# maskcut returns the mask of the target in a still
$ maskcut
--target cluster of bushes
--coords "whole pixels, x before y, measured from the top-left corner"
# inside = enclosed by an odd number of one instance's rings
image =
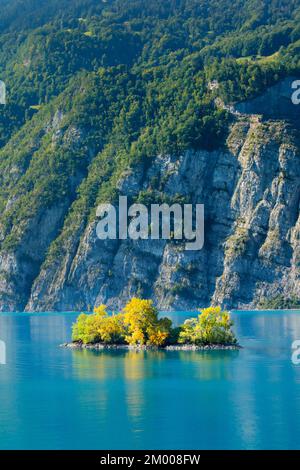
[[[231,328],[234,325],[229,313],[221,310],[221,307],[208,307],[210,308],[203,309],[198,317],[186,320],[180,328],[179,339],[179,343],[190,344],[235,344],[237,341],[234,333]]]
[[[233,323],[228,312],[222,311],[220,307],[212,307],[202,310],[200,315],[196,318],[189,319],[177,328],[173,327],[171,319],[165,318],[159,318],[159,313],[153,304],[151,300],[132,298],[120,313],[112,315],[108,315],[105,304],[94,309],[94,314],[81,314],[74,325],[72,338],[74,342],[81,342],[85,344],[93,343],[116,344],[143,345],[159,347],[174,344],[192,344],[196,345],[219,344],[233,344],[238,343],[231,328]]]

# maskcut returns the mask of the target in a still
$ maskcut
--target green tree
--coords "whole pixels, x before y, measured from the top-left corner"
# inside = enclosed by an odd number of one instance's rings
[[[197,318],[186,320],[181,329],[179,336],[179,343],[201,344],[235,344],[237,341],[232,329],[233,323],[228,312],[222,311],[221,307],[209,307],[209,308],[201,310],[201,314]]]

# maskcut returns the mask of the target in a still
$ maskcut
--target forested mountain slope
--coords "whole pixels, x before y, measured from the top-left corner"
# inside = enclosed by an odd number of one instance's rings
[[[281,83],[290,83],[287,77],[300,77],[300,1],[224,0],[126,0],[106,1],[86,0],[38,1],[0,0],[2,11],[0,23],[0,77],[7,85],[7,103],[0,112],[0,310],[71,310],[86,309],[102,301],[115,306],[134,294],[152,297],[161,308],[187,308],[217,302],[232,307],[257,304],[263,299],[279,296],[300,298],[299,205],[300,201],[299,128],[297,112],[287,113],[284,119],[275,113],[256,118],[255,98],[262,104],[257,113],[267,107],[271,89],[274,111]],[[204,203],[206,212],[206,237],[204,249],[198,252],[186,252],[178,242],[128,241],[102,242],[96,238],[96,207],[101,202],[116,202],[119,195],[127,195],[130,202],[183,202]],[[230,113],[232,105],[244,111],[242,115]]]

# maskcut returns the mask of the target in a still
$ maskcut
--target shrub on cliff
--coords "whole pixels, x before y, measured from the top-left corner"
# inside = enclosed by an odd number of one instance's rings
[[[201,314],[196,318],[186,320],[181,329],[179,336],[178,342],[182,344],[233,344],[238,343],[232,329],[233,323],[228,312],[222,311],[221,307],[210,307],[206,309],[200,310]]]

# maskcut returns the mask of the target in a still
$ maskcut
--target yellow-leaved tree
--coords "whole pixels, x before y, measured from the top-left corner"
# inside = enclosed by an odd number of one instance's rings
[[[108,315],[106,305],[100,305],[94,309],[94,314],[90,315],[84,314],[79,315],[77,321],[73,326],[73,332],[72,337],[73,341],[80,341],[85,344],[92,343],[101,342],[109,344],[116,344],[124,342],[125,333],[124,316],[120,314],[118,315]]]
[[[95,309],[93,315],[81,314],[73,326],[73,340],[86,344],[100,342],[106,344],[128,344],[137,346],[142,345],[161,347],[170,344],[233,344],[237,343],[232,327],[233,323],[228,312],[222,311],[221,307],[212,307],[200,310],[201,314],[196,318],[187,319],[179,328],[172,328],[172,321],[167,318],[159,318],[159,313],[151,300],[132,298],[126,305],[120,314],[108,315],[106,305],[101,305]]]
[[[104,320],[107,316],[106,309],[105,305],[101,305],[93,315],[82,314],[77,318],[77,322],[73,325],[72,330],[72,337],[73,341],[80,341],[86,344],[90,343],[94,343],[101,340],[100,330],[101,330]]]
[[[159,319],[158,316],[159,312],[153,304],[152,300],[147,300],[136,298],[132,298],[126,305],[123,310],[124,318],[124,322],[128,329],[128,332],[125,339],[130,345],[145,345],[162,346],[166,341],[170,334],[172,323],[169,319],[165,318]]]

